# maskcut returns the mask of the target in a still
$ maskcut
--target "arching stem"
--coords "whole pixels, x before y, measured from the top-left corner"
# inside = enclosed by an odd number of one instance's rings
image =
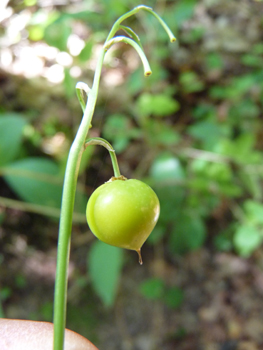
[[[114,172],[114,176],[117,178],[121,176],[115,151],[112,146],[109,142],[102,138],[96,137],[89,139],[85,144],[85,148],[91,145],[99,145],[105,147],[109,152],[111,159]]]

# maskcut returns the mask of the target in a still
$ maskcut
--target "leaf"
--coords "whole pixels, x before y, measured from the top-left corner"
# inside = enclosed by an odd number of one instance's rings
[[[241,57],[241,61],[244,65],[252,67],[261,67],[262,63],[262,61],[261,57],[248,53],[246,54],[245,54]]]
[[[80,53],[78,57],[79,57],[80,61],[84,62],[88,61],[91,57],[92,53],[92,51],[94,44],[93,40],[89,40],[85,45],[81,52]]]
[[[67,20],[63,20],[65,19],[61,17],[59,19],[49,25],[45,28],[44,37],[44,39],[48,45],[58,48],[61,51],[67,51],[67,44],[68,38],[71,33],[71,29],[69,24]]]
[[[61,206],[63,179],[60,175],[60,170],[58,165],[52,160],[45,158],[36,158],[26,158],[10,164],[3,169],[5,180],[9,185],[17,194],[21,198],[26,202],[58,208]],[[84,213],[86,207],[87,199],[86,194],[77,189],[75,201],[75,211]]]
[[[183,22],[187,20],[193,16],[195,7],[197,2],[196,0],[182,0],[177,3],[176,2],[175,11],[173,11],[173,18],[175,22],[176,22],[178,26],[182,24]]]
[[[1,115],[0,120],[0,166],[7,164],[12,161],[17,157],[21,147],[22,138],[23,134],[23,130],[27,122],[23,117],[17,114],[13,113],[7,113]]]
[[[171,125],[167,125],[162,122],[158,120],[157,120],[150,119],[146,121],[145,126],[145,131],[147,134],[149,141],[151,141],[153,145],[154,145],[158,144],[167,146],[171,145],[175,145],[177,143],[181,140],[181,136],[177,133]]]
[[[151,278],[141,284],[140,285],[140,291],[142,295],[148,299],[154,300],[156,299],[160,299],[162,296],[164,292],[164,283],[161,279],[157,278]]]
[[[250,225],[242,225],[244,226],[239,226],[234,235],[233,242],[236,249],[239,254],[244,257],[249,257],[254,251],[256,249],[261,245],[262,241],[262,236],[260,232],[254,226]]]
[[[223,67],[223,60],[220,54],[218,53],[214,53],[214,52],[206,55],[205,60],[206,65],[209,71],[210,70],[217,69],[221,70]]]
[[[148,238],[147,242],[153,245],[154,245],[158,244],[163,237],[166,231],[164,226],[159,223],[159,225],[157,222],[157,224],[152,232]]]
[[[25,158],[8,165],[4,170],[5,173],[4,178],[11,188],[24,200],[28,202],[43,205],[59,208],[61,203],[62,187],[62,180],[59,176],[59,168],[56,163],[51,160],[44,158]]]
[[[96,241],[92,246],[90,252],[88,260],[88,267],[91,280],[94,289],[103,302],[105,306],[109,307],[112,306],[115,300],[117,289],[123,263],[123,250],[119,248],[108,245],[100,241]]]
[[[154,188],[160,202],[161,212],[160,211],[159,223],[161,223],[163,227],[169,227],[169,224],[175,222],[177,216],[177,212],[180,212],[180,209],[184,203],[185,195],[186,191],[182,186],[172,185],[167,186],[163,186],[161,182],[156,182]],[[169,232],[170,234],[170,229]]]
[[[229,129],[228,126],[224,125],[220,125],[220,124],[213,121],[208,121],[204,120],[206,121],[200,121],[194,124],[188,128],[188,133],[193,137],[201,141],[202,143],[203,148],[207,150],[211,150],[211,152],[215,148],[222,138],[226,137],[229,133]]]
[[[173,252],[179,254],[183,254],[189,251],[194,250],[199,248],[203,245],[206,235],[206,229],[202,219],[198,216],[187,214],[182,214],[178,216],[173,232],[170,238],[170,246]]]
[[[169,153],[164,152],[157,157],[153,163],[150,170],[150,174],[152,178],[157,180],[159,181],[172,180],[170,179],[180,180],[185,178],[185,173],[183,168],[179,160],[171,154]]]
[[[257,224],[263,225],[263,207],[262,203],[251,200],[246,200],[244,204],[244,208],[246,213],[246,217],[249,221],[250,223],[258,225]]]
[[[166,290],[164,295],[163,298],[164,301],[167,306],[173,309],[180,307],[184,299],[184,294],[182,290],[176,287],[173,287]]]
[[[224,139],[222,141],[218,146],[217,152],[221,154],[232,158],[236,162],[242,164],[251,164],[255,163],[260,165],[263,161],[262,153],[256,150],[255,151],[256,135],[252,133],[244,133],[234,140],[230,140]]]
[[[71,97],[75,94],[75,87],[76,83],[74,78],[72,77],[70,73],[70,69],[69,68],[65,68],[64,71],[64,79],[63,83],[65,91],[65,93],[66,97],[70,98]]]
[[[138,129],[133,127],[128,117],[124,115],[120,114],[113,114],[107,119],[103,129],[103,135],[105,138],[113,141],[113,147],[117,154],[125,150],[129,143],[130,139],[139,137],[142,132]]]
[[[182,73],[181,72],[179,80],[185,93],[192,93],[200,91],[204,89],[204,83],[201,81],[196,73],[192,71],[187,71]]]
[[[137,101],[137,107],[140,114],[144,116],[148,116],[153,115],[153,116],[162,117],[170,115],[176,112],[180,109],[180,105],[179,102],[172,97],[165,94],[155,94],[143,93],[143,95],[142,93]]]

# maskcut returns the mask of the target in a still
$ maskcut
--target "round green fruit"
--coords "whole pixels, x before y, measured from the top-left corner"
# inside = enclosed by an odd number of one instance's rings
[[[87,220],[89,226],[94,235],[99,239],[104,242],[111,245],[128,249],[134,250],[140,253],[141,247],[152,231],[157,222],[160,211],[160,206],[158,198],[154,191],[146,184],[138,180],[132,179],[128,180],[115,179],[104,184],[95,190],[89,199],[86,212]]]

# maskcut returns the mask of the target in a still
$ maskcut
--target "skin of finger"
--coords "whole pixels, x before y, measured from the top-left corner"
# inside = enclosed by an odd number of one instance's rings
[[[7,319],[0,319],[0,349],[3,350],[53,350],[53,324],[48,322]],[[65,332],[65,343],[64,350],[99,350],[88,339],[70,330],[66,329]]]

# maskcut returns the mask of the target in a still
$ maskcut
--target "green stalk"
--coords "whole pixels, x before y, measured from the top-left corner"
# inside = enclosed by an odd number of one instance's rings
[[[165,22],[162,19],[156,12],[154,12],[152,8],[144,5],[139,5],[119,18],[114,24],[107,38],[106,42],[110,40],[121,27],[121,23],[126,19],[131,16],[137,13],[141,10],[144,10],[152,14],[159,22],[167,33],[171,42],[175,42],[177,40],[176,39],[172,32]]]
[[[104,46],[104,48],[108,50],[111,46],[117,43],[122,42],[131,45],[138,53],[141,59],[144,69],[144,75],[146,76],[150,76],[152,73],[149,63],[146,57],[144,52],[140,46],[140,45],[136,43],[133,39],[128,38],[124,36],[118,36],[109,40]]]
[[[95,72],[93,86],[89,93],[88,99],[85,111],[79,128],[70,150],[66,167],[62,198],[58,243],[57,262],[54,303],[54,337],[53,350],[63,350],[64,342],[64,335],[66,320],[67,283],[67,273],[68,269],[72,223],[74,205],[78,173],[82,155],[85,148],[84,146],[93,115],[98,93],[98,89],[103,61],[106,51],[104,48],[100,54]]]
[[[113,168],[114,174],[115,177],[119,177],[121,176],[115,151],[110,143],[106,140],[102,138],[96,137],[90,139],[85,143],[85,147],[87,147],[91,145],[99,145],[104,147],[108,150],[110,155]]]

